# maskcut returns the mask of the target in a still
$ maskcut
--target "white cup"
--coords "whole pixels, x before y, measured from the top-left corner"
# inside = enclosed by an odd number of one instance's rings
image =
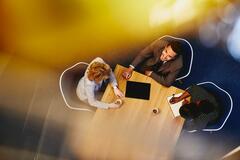
[[[121,99],[117,99],[114,103],[118,105],[122,105],[122,103],[123,103]]]
[[[159,114],[160,113],[160,109],[158,108],[153,108],[152,112],[155,114]]]

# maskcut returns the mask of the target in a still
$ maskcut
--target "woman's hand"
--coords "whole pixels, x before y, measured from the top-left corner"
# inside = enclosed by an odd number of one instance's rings
[[[114,93],[117,97],[122,98],[124,97],[124,94],[121,92],[123,91],[121,91],[116,87],[114,87]]]
[[[122,105],[117,104],[114,102],[110,104],[109,109],[113,108],[112,109],[118,108]]]
[[[113,103],[110,104],[109,108],[117,108],[121,107],[121,106],[123,103],[124,102],[120,99],[115,100]]]

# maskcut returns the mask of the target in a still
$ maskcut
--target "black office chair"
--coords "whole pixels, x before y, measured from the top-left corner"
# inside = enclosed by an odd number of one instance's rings
[[[77,97],[76,90],[79,80],[83,77],[86,70],[88,66],[88,63],[82,62],[80,62],[64,70],[60,77],[59,84],[61,93],[65,103],[68,108],[76,110],[83,111],[95,112],[96,110],[96,108],[89,105],[83,102]]]

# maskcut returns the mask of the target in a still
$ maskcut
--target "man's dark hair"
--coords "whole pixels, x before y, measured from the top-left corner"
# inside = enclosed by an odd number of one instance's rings
[[[169,43],[169,44],[174,52],[178,55],[181,55],[183,51],[183,47],[181,43],[182,42],[180,42],[176,40],[172,41]]]
[[[202,100],[199,104],[199,106],[198,106],[200,109],[201,113],[205,113],[206,114],[210,113],[214,111],[214,105],[210,102],[207,100]]]
[[[179,110],[179,112],[181,116],[182,117],[186,119],[193,119],[199,116],[200,115],[200,111],[196,104],[194,103],[190,103],[188,104],[184,104]]]

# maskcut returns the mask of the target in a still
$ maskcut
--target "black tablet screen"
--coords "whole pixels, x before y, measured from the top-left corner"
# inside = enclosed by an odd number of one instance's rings
[[[126,90],[126,92],[125,96],[131,98],[137,98],[142,99],[149,100],[150,96],[150,87],[151,87],[150,83],[137,82],[131,81],[127,81]]]

